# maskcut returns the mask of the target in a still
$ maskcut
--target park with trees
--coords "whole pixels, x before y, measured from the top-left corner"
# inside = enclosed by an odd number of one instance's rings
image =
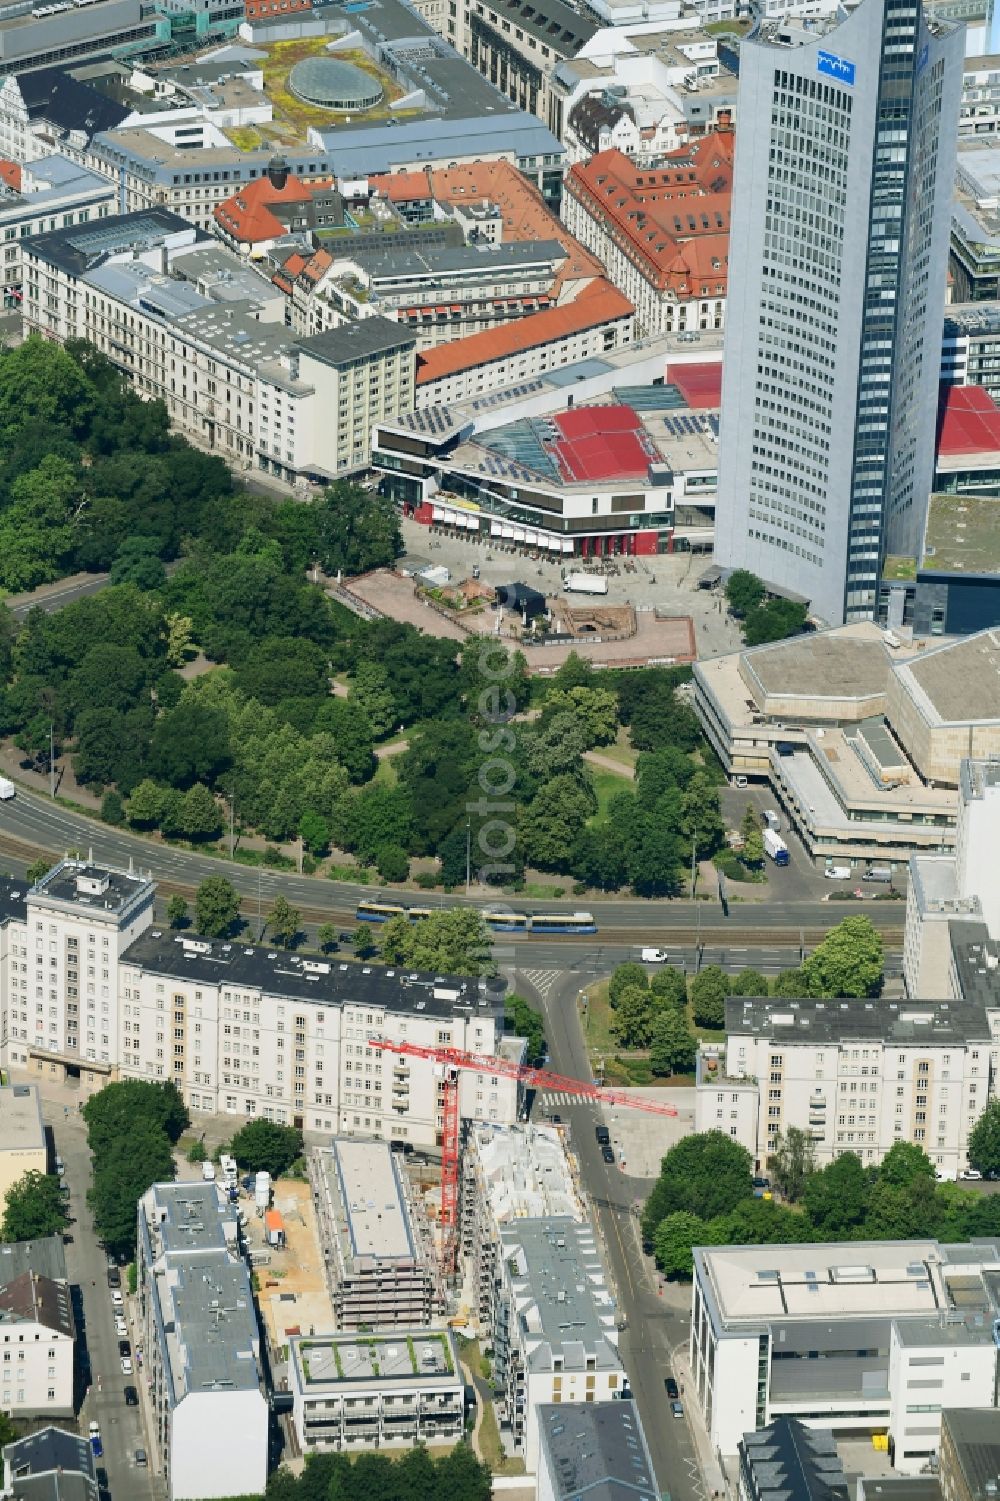
[[[465,880],[467,849],[480,869],[479,835],[490,817],[481,789],[485,766],[503,749],[515,841],[508,865],[490,883],[516,891],[537,872],[563,878],[579,892],[630,889],[644,896],[669,896],[685,890],[692,857],[710,859],[724,843],[718,791],[724,778],[682,693],[689,667],[597,672],[573,655],[545,682],[529,681],[523,656],[497,644],[485,666],[479,639],[461,647],[390,620],[361,621],[324,592],[314,571],[353,573],[392,562],[401,548],[397,511],[377,494],[342,482],[305,503],[247,492],[222,463],[170,433],[162,404],[141,402],[102,355],[83,344],[60,346],[33,338],[0,354],[0,430],[7,439],[0,471],[0,590],[27,590],[77,570],[108,570],[109,587],[48,614],[35,607],[20,621],[0,605],[0,731],[35,769],[46,769],[51,741],[110,823],[223,854],[232,835],[238,858],[288,867],[296,844],[307,872],[330,860],[331,873],[452,887]],[[622,775],[597,770],[588,755],[622,747]]]
[[[897,1141],[879,1165],[865,1166],[854,1152],[846,1152],[819,1169],[812,1158],[812,1143],[803,1132],[790,1128],[780,1139],[769,1170],[780,1199],[755,1192],[750,1153],[720,1130],[685,1137],[663,1157],[659,1176],[642,1210],[641,1224],[644,1242],[668,1278],[685,1279],[691,1277],[693,1246],[907,1239],[926,1235],[951,1243],[1000,1234],[1000,1199],[949,1182],[937,1183],[933,1164],[919,1145]]]

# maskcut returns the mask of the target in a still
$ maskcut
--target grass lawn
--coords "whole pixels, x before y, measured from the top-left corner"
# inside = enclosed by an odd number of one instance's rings
[[[694,1082],[694,1073],[671,1077],[653,1076],[647,1058],[631,1058],[618,1052],[618,1044],[612,1033],[611,1025],[614,1014],[609,1001],[609,981],[603,981],[588,988],[588,1007],[584,1031],[589,1054],[593,1066],[599,1059],[603,1062],[605,1077],[607,1084],[641,1086],[691,1086]],[[697,1039],[712,1042],[721,1042],[725,1037],[724,1030],[695,1026],[688,1003],[688,1023]]]
[[[524,1460],[519,1457],[509,1458],[503,1454],[493,1403],[485,1404],[478,1437],[481,1456],[495,1475],[515,1476],[525,1474]],[[477,1391],[477,1398],[482,1399]]]
[[[398,784],[398,774],[392,756],[385,756],[378,759],[376,771],[372,779],[372,783],[377,783],[391,788]]]
[[[597,753],[604,757],[619,762],[624,766],[634,768],[637,762],[639,754],[631,745],[629,739],[629,731],[623,727],[619,729],[616,741],[609,745],[596,747]]]
[[[523,890],[518,894],[528,898],[546,900],[556,900],[566,895],[566,887],[539,881],[529,882],[524,885]]]
[[[611,800],[621,792],[632,788],[632,782],[624,773],[620,775],[608,769],[588,764],[587,769],[588,776],[596,793],[598,804],[597,811],[588,822],[593,824],[606,818]]]

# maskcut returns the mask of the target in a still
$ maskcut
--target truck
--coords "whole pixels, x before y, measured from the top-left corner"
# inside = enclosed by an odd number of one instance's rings
[[[0,777],[0,800],[10,800],[14,798],[16,791],[15,784],[7,778]]]
[[[604,595],[608,594],[608,582],[605,577],[583,573],[569,573],[563,581],[563,588],[564,592]]]
[[[765,828],[769,829],[775,833],[780,833],[781,829],[781,824],[779,816],[774,810],[766,810],[763,814],[763,823]]]
[[[254,1198],[257,1209],[263,1211],[269,1207],[271,1190],[270,1177],[268,1171],[258,1171],[255,1177]]]
[[[226,1187],[238,1186],[238,1171],[236,1161],[231,1155],[221,1153],[219,1165],[222,1171],[223,1182]]]
[[[763,831],[763,843],[766,854],[773,860],[776,865],[785,866],[789,865],[789,855],[788,848],[784,840],[772,829],[768,828]]]
[[[287,1241],[282,1217],[279,1211],[272,1209],[267,1209],[264,1216],[265,1234],[267,1244],[272,1247],[277,1248],[283,1247]]]

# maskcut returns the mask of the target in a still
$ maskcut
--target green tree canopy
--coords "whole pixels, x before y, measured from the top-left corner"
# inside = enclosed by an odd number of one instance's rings
[[[884,966],[884,951],[881,937],[867,916],[859,915],[844,918],[805,961],[801,969],[810,996],[829,998],[875,996],[881,991]]]
[[[786,1198],[793,1201],[799,1200],[815,1166],[815,1150],[812,1140],[804,1130],[790,1125],[785,1131],[779,1133],[769,1159],[769,1164],[775,1185]]]
[[[725,1000],[730,991],[729,978],[719,965],[711,965],[704,968],[696,975],[691,985],[691,999],[694,1018],[698,1025],[713,1028],[722,1028],[725,1022]]]
[[[761,579],[747,569],[736,569],[730,574],[725,586],[725,594],[731,610],[738,616],[744,616],[756,609],[762,604],[765,596],[765,589]]]
[[[609,983],[609,1002],[612,1008],[616,1008],[620,996],[625,989],[634,988],[647,988],[649,984],[649,977],[643,965],[639,963],[629,961],[616,966]]]
[[[429,917],[411,923],[403,916],[391,918],[382,929],[380,946],[383,959],[388,963],[444,975],[486,974],[492,969],[488,933],[480,913],[472,908],[455,908],[432,913]]]
[[[968,1159],[971,1166],[984,1174],[1000,1174],[1000,1101],[995,1098],[989,1101],[969,1135],[968,1144]]]
[[[302,1154],[303,1146],[302,1134],[299,1130],[262,1119],[250,1122],[234,1135],[229,1148],[240,1167],[255,1171],[266,1171],[275,1179],[281,1177]]]
[[[689,1073],[694,1069],[696,1050],[696,1040],[688,1025],[684,1012],[669,1003],[655,1014],[650,1030],[650,1068],[654,1075],[665,1076]]]
[[[707,1221],[732,1210],[740,1201],[753,1195],[750,1154],[733,1139],[718,1130],[687,1136],[670,1150],[662,1160],[660,1174],[644,1206],[642,1218],[643,1233],[652,1238],[661,1219],[678,1210],[688,1211]]]
[[[196,925],[199,933],[211,938],[227,936],[239,916],[239,896],[232,883],[224,877],[208,877],[197,889],[195,903]]]
[[[66,1223],[66,1215],[57,1177],[31,1169],[15,1181],[7,1191],[0,1237],[4,1242],[27,1241],[62,1233]]]

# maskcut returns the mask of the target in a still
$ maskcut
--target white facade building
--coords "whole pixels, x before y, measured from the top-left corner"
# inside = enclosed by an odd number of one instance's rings
[[[733,1456],[743,1436],[787,1415],[850,1437],[888,1432],[897,1470],[918,1474],[940,1447],[941,1409],[953,1406],[993,1408],[997,1367],[990,1285],[1000,1267],[1000,1244],[946,1245],[930,1240],[695,1249],[690,1350],[693,1389],[687,1394],[701,1406],[713,1450]]]
[[[373,1049],[372,1037],[448,1046],[490,1056],[499,1053],[503,1036],[502,987],[482,981],[415,975],[291,955],[152,929],[154,885],[148,878],[65,859],[27,892],[12,881],[0,881],[0,1064],[41,1076],[79,1079],[85,1091],[117,1077],[173,1079],[192,1110],[246,1117],[258,1116],[310,1129],[439,1145],[442,1125],[441,1082],[431,1061]],[[502,1076],[463,1071],[460,1088],[461,1113],[469,1120],[511,1122],[518,1115],[518,1084]]]
[[[521,1220],[500,1230],[499,1284],[494,1311],[494,1383],[498,1392],[498,1416],[510,1430],[516,1452],[523,1454],[527,1473],[536,1474],[539,1460],[539,1407],[556,1402],[605,1402],[621,1397],[626,1378],[618,1350],[618,1324],[615,1301],[607,1285],[592,1224],[558,1218]]]
[[[260,1358],[260,1338],[247,1264],[238,1251],[236,1215],[215,1183],[154,1184],[139,1203],[136,1262],[138,1298],[156,1446],[172,1501],[206,1501],[211,1498],[262,1493],[267,1482],[269,1417]]]
[[[74,1416],[73,1372],[76,1328],[61,1236],[0,1246],[0,1402],[4,1411],[19,1418]]]
[[[909,996],[942,996],[954,994],[947,981],[951,959],[950,923],[962,919],[984,922],[991,936],[1000,937],[1000,882],[995,879],[995,853],[1000,844],[1000,761],[964,759],[960,764],[955,849],[954,854],[931,856],[916,855],[911,858],[904,939],[904,978]]]
[[[998,1052],[993,1032],[999,1016],[977,1001],[795,1000],[737,998],[727,1000],[725,1061],[712,1048],[702,1051],[696,1093],[696,1130],[722,1130],[744,1145],[763,1171],[780,1135],[792,1127],[805,1131],[813,1143],[817,1164],[823,1166],[845,1151],[854,1152],[866,1165],[878,1163],[897,1141],[921,1145],[940,1172],[953,1179],[966,1167],[968,1136],[993,1092]]]
[[[106,217],[115,210],[115,191],[105,178],[73,163],[61,155],[47,155],[22,168],[20,188],[0,195],[0,237],[3,241],[3,306],[20,309],[23,290],[23,260],[22,241],[29,236]]]
[[[294,1336],[289,1342],[289,1386],[293,1396],[293,1421],[302,1452],[352,1451],[456,1443],[464,1431],[465,1385],[454,1335],[448,1329],[406,1328],[359,1338],[347,1332],[306,1338]]]

